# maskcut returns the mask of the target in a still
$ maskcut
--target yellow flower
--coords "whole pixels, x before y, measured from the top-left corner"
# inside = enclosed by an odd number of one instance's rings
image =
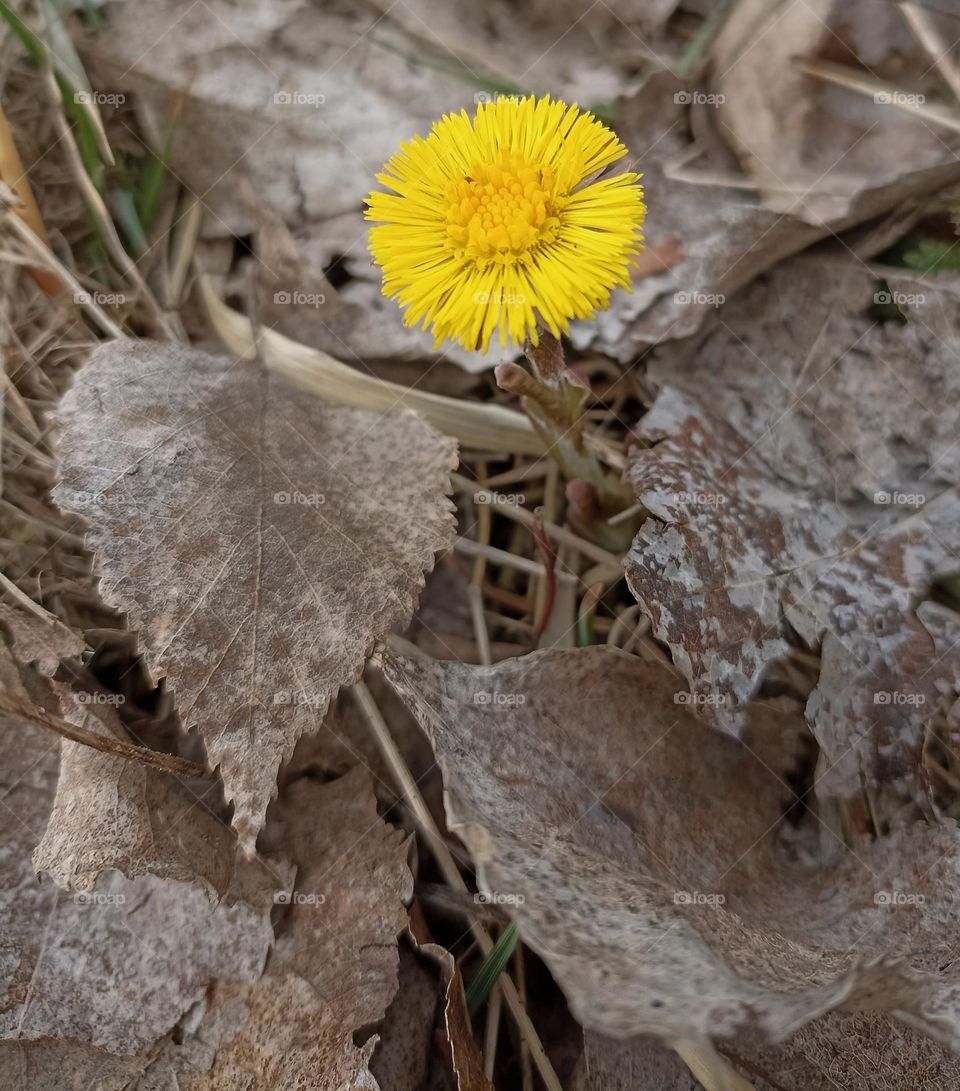
[[[375,263],[383,268],[383,292],[405,308],[405,324],[432,327],[437,347],[447,337],[470,349],[486,351],[492,334],[498,330],[500,345],[538,343],[538,321],[556,336],[568,331],[570,319],[587,317],[607,306],[614,286],[630,287],[628,265],[642,245],[641,227],[645,211],[638,174],[625,172],[596,180],[596,174],[625,155],[626,149],[613,133],[589,113],[547,97],[507,98],[480,105],[472,119],[465,113],[444,115],[425,139],[419,136],[404,144],[376,178],[393,193],[373,192],[367,199],[366,218],[379,224],[370,229],[370,247]]]

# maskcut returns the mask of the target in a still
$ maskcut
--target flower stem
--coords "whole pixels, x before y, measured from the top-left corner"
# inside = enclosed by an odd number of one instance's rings
[[[531,371],[511,361],[497,366],[495,376],[499,387],[518,396],[533,426],[542,438],[566,480],[571,519],[585,535],[609,548],[618,549],[622,539],[629,544],[632,526],[610,528],[605,521],[631,504],[631,494],[622,481],[602,465],[596,455],[587,448],[584,434],[585,410],[590,391],[582,379],[566,366],[562,343],[548,331],[541,329],[537,346],[527,342],[525,352]]]

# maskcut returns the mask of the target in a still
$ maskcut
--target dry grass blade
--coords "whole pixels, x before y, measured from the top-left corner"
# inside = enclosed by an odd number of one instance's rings
[[[104,333],[113,338],[123,338],[125,334],[121,327],[98,305],[65,265],[57,258],[47,244],[39,238],[27,223],[17,215],[6,215],[6,224],[24,245],[31,255],[50,271],[56,274],[65,285],[73,291],[75,299],[85,308]],[[9,210],[13,202],[4,194],[0,194],[0,200]]]
[[[544,454],[545,447],[526,417],[519,413],[491,403],[469,402],[411,389],[363,374],[323,352],[298,343],[272,330],[262,329],[257,340],[250,320],[222,302],[207,276],[201,276],[198,281],[201,298],[214,329],[230,350],[245,359],[254,359],[258,350],[267,366],[297,385],[341,404],[374,410],[415,409],[441,432],[455,437],[464,445],[478,450],[508,454]]]
[[[799,70],[807,74],[867,96],[873,97],[876,101],[892,105],[929,123],[960,133],[960,112],[950,107],[926,103],[921,95],[863,74],[851,66],[810,58],[798,58],[793,62]]]
[[[413,777],[394,741],[377,705],[365,684],[361,682],[351,687],[351,692],[358,704],[375,739],[380,747],[400,790],[416,820],[419,828],[447,883],[456,891],[467,892],[467,887],[453,858],[440,833]],[[521,1001],[515,985],[509,977],[503,976],[499,981],[505,1003],[521,1035],[528,1044],[532,1057],[547,1091],[563,1091],[562,1086],[547,1056],[538,1034]],[[471,921],[471,931],[478,946],[485,956],[493,950],[494,943],[487,930],[475,921]]]
[[[213,774],[199,765],[184,759],[88,731],[58,717],[53,716],[8,693],[0,693],[0,708],[54,732],[64,738],[125,759],[134,761],[177,775],[213,779]]]

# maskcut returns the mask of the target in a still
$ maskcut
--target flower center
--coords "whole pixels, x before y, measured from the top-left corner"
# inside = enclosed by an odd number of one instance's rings
[[[532,251],[541,244],[552,242],[560,226],[558,215],[559,205],[553,173],[550,169],[532,166],[520,153],[502,153],[498,164],[473,163],[465,177],[448,185],[446,195],[450,203],[446,219],[449,244],[463,257],[484,267],[490,263],[512,264],[529,260]]]

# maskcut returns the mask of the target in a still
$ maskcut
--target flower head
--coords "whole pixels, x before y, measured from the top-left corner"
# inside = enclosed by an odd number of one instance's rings
[[[465,112],[445,115],[424,139],[418,135],[402,146],[376,178],[392,193],[374,191],[367,199],[366,218],[377,223],[369,232],[373,259],[383,270],[383,292],[405,308],[405,324],[432,327],[437,345],[449,337],[469,349],[487,350],[492,333],[498,331],[500,344],[538,343],[538,322],[559,337],[573,318],[586,318],[607,305],[614,286],[629,287],[628,261],[641,248],[644,208],[638,174],[628,172],[597,178],[598,173],[627,154],[623,143],[590,113],[548,97],[500,99],[480,105],[472,119]]]

